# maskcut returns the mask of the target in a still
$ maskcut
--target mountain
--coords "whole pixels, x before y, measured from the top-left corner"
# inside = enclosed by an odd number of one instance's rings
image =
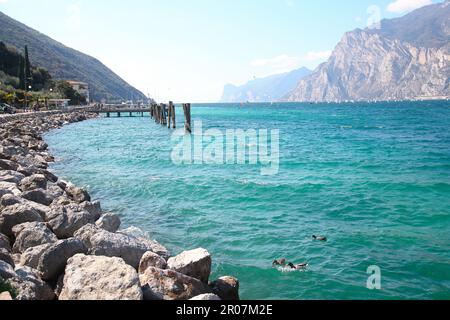
[[[244,85],[239,87],[229,84],[225,86],[223,95],[220,102],[224,103],[257,102],[269,102],[278,100],[294,89],[298,82],[303,78],[311,73],[311,70],[305,68],[302,68],[286,73],[274,75],[267,77],[253,80]]]
[[[144,94],[130,85],[108,68],[96,59],[73,49],[67,47],[60,43],[37,31],[32,29],[0,12],[0,40],[8,44],[21,49],[28,45],[30,56],[31,64],[41,66],[48,70],[51,75],[54,79],[73,80],[87,82],[90,87],[90,94],[93,99],[97,101],[104,99],[109,101],[116,100],[135,100],[146,99]]]
[[[359,29],[345,34],[327,62],[321,65],[310,75],[301,80],[295,89],[281,100],[286,101],[316,101],[375,100],[420,99],[435,97],[450,97],[450,0],[446,2],[427,6],[416,10],[400,18],[382,21],[379,29],[368,28],[364,30]]]

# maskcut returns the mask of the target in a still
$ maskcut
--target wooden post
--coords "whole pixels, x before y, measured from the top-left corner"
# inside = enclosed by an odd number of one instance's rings
[[[162,104],[162,123],[160,124],[164,125],[167,125],[167,106],[164,104]]]
[[[169,102],[168,113],[168,127],[170,130],[171,126],[171,122],[174,130],[176,127],[176,122],[175,111],[175,107],[172,101]]]
[[[172,102],[172,128],[175,129],[176,129],[176,111],[175,111],[176,109],[174,104]]]
[[[190,133],[192,133],[191,122],[191,105],[187,103],[188,104],[183,104],[183,108],[185,117],[185,130]]]

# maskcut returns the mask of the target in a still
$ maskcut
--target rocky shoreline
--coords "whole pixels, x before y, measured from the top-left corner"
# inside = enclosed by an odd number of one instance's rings
[[[99,201],[92,201],[87,191],[60,179],[48,170],[48,165],[55,160],[47,151],[48,145],[42,140],[42,134],[67,124],[91,119],[97,115],[79,112],[48,112],[0,117],[0,300],[218,300],[239,300],[239,281],[232,277],[223,277],[210,282],[212,259],[207,250],[199,249],[184,252],[173,257],[165,247],[155,241],[135,234],[129,229],[121,230],[120,216],[102,211]]]

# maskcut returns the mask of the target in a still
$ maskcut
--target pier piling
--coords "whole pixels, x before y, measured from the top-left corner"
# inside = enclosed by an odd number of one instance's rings
[[[192,133],[191,122],[191,105],[190,103],[187,103],[183,104],[183,109],[185,117],[185,130],[190,133]]]

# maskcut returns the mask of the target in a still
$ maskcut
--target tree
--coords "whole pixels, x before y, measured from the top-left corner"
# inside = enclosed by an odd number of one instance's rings
[[[68,82],[64,81],[59,81],[56,86],[58,92],[66,99],[70,99],[69,104],[70,105],[83,105],[87,103],[86,97],[85,97],[72,88],[72,87]]]
[[[18,73],[19,81],[19,89],[24,90],[25,90],[26,86],[25,75],[25,60],[20,54],[19,59],[19,75]]]
[[[30,60],[29,59],[28,46],[25,46],[25,90],[28,90],[28,86],[29,86],[32,84],[33,80],[32,76]]]

